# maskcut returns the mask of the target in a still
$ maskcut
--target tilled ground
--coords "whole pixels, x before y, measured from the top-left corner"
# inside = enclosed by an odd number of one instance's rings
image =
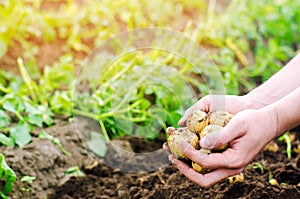
[[[288,159],[285,153],[285,144],[277,141],[279,145],[280,149],[277,153],[266,151],[261,152],[255,159],[254,162],[259,162],[264,168],[264,173],[258,168],[251,167],[244,170],[245,182],[230,184],[227,179],[207,189],[201,188],[187,179],[174,168],[168,164],[167,155],[164,151],[159,152],[159,157],[147,157],[147,159],[122,156],[110,147],[107,157],[103,159],[98,159],[94,157],[92,153],[86,150],[79,137],[77,132],[83,129],[88,130],[96,130],[98,125],[93,125],[92,121],[85,119],[81,119],[76,122],[76,129],[73,123],[65,122],[61,119],[56,121],[56,125],[45,130],[49,133],[59,138],[66,149],[73,154],[71,156],[67,156],[55,145],[49,141],[36,139],[24,148],[8,148],[0,147],[1,152],[4,154],[8,163],[17,172],[18,180],[10,197],[13,198],[83,198],[252,198],[300,198],[300,188],[298,184],[300,181],[300,155],[295,153],[291,159]],[[158,150],[164,141],[164,136],[151,142],[130,137],[118,142],[127,145],[127,151],[131,150],[135,152],[148,152]],[[81,170],[85,173],[85,177],[75,177],[71,175],[66,175],[65,172],[70,166],[79,166]],[[25,175],[36,176],[36,180],[31,183],[21,182],[20,178]],[[280,185],[271,185],[268,183],[270,172]],[[151,168],[151,163],[161,162],[162,165],[159,169]],[[123,165],[122,169],[112,168],[106,165],[112,165],[112,160],[117,165]],[[122,171],[131,168],[137,168],[134,173],[124,172]],[[293,148],[299,144],[299,137],[293,143]],[[155,170],[151,172],[143,172],[135,173],[141,170],[147,171]],[[40,132],[37,128],[36,133]]]

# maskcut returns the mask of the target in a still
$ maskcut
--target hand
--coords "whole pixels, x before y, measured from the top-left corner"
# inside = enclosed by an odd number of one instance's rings
[[[226,143],[230,143],[230,147],[221,153],[214,153],[207,155],[200,152],[187,143],[180,143],[180,147],[184,150],[185,155],[190,159],[206,168],[215,169],[209,173],[203,175],[195,171],[182,161],[175,159],[173,155],[169,155],[170,160],[176,168],[188,178],[203,187],[208,187],[225,178],[240,173],[245,167],[264,147],[267,143],[277,136],[277,123],[276,114],[272,109],[264,108],[259,110],[247,110],[237,113],[225,127],[221,132],[212,133],[207,135],[205,138],[201,139],[200,144],[202,148],[211,148],[220,146]],[[172,133],[173,128],[168,128],[168,133]],[[168,149],[165,145],[164,149]]]
[[[181,119],[179,120],[178,125],[181,126],[185,126],[185,123],[188,117],[192,112],[196,110],[200,110],[205,112],[207,113],[218,110],[225,110],[231,113],[235,114],[241,111],[252,107],[252,101],[246,96],[222,95],[207,95],[199,100],[199,101],[189,108],[186,111]]]

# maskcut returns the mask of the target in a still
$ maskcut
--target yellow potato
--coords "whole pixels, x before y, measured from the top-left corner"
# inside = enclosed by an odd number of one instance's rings
[[[204,168],[198,164],[193,161],[192,164],[193,169],[198,172],[201,173],[205,174],[206,173],[210,172],[212,170],[210,169]],[[209,154],[211,153],[210,150],[202,149],[199,150],[202,151],[204,153]]]
[[[199,138],[195,133],[191,132],[188,128],[184,127],[185,128],[179,128],[177,129],[169,136],[168,141],[168,145],[171,152],[175,157],[183,160],[188,160],[188,158],[184,155],[184,151],[181,149],[179,145],[180,141],[184,141],[190,144],[196,149],[198,150],[199,148]]]
[[[215,131],[219,131],[223,129],[223,128],[224,127],[220,126],[214,124],[210,124],[204,128],[200,134],[200,139],[204,138],[206,135]],[[221,151],[227,148],[228,146],[228,144],[225,144],[221,146],[216,148],[213,148],[213,150],[217,151]]]
[[[208,116],[205,112],[198,110],[196,110],[189,116],[186,123],[187,123],[187,126],[190,131],[194,132],[199,134],[206,125],[207,127],[209,120]]]
[[[240,173],[240,174],[232,176],[227,178],[230,184],[233,184],[239,182],[244,182],[245,181],[243,173]]]
[[[211,112],[208,116],[208,114],[200,110],[196,110],[189,116],[186,122],[187,127],[177,129],[169,136],[168,141],[168,145],[172,154],[177,158],[182,160],[189,161],[189,160],[184,154],[184,152],[179,146],[180,141],[182,140],[189,143],[196,149],[208,154],[225,150],[229,144],[225,144],[220,147],[214,148],[211,150],[202,148],[200,150],[199,142],[202,138],[206,136],[206,135],[215,131],[220,131],[229,121],[233,116],[231,113],[224,111],[219,111]],[[194,170],[200,173],[207,173],[211,171],[211,169],[204,168],[198,164],[192,161],[192,166]]]
[[[216,111],[209,114],[209,123],[212,124],[218,125],[224,127],[230,120],[233,116],[232,114],[226,111],[225,111],[219,110],[221,111]]]

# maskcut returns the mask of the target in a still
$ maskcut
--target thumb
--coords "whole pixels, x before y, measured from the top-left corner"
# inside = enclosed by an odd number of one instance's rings
[[[216,147],[217,144],[219,139],[219,135],[221,134],[221,131],[214,131],[208,134],[200,140],[200,145],[201,147],[206,149],[210,149],[210,150]]]
[[[231,142],[233,140],[238,137],[242,137],[241,136],[244,132],[243,125],[239,125],[241,124],[233,118],[232,119],[224,128],[219,131],[215,131],[211,133],[206,135],[205,137],[200,140],[200,146],[207,149],[211,149],[216,148]]]

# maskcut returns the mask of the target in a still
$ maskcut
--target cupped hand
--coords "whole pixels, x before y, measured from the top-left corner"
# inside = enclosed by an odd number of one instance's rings
[[[208,113],[214,111],[220,110],[224,110],[234,114],[246,109],[251,108],[251,105],[252,101],[247,98],[247,96],[222,95],[221,95],[207,95],[199,100],[199,101],[186,110],[182,118],[179,120],[178,125],[181,126],[185,126],[185,123],[188,117],[192,112],[196,110],[200,110],[205,112]]]
[[[245,167],[265,146],[269,142],[277,135],[277,122],[276,113],[269,109],[265,108],[258,110],[247,110],[237,113],[223,129],[222,131],[209,134],[200,140],[200,144],[202,148],[212,148],[220,146],[226,143],[231,143],[228,149],[221,153],[212,153],[208,155],[200,152],[199,150],[195,150],[192,146],[184,142],[180,143],[180,146],[183,150],[186,156],[203,167],[213,169],[211,172],[203,175],[195,171],[185,163],[177,159],[172,155],[169,155],[169,159],[176,168],[188,178],[203,187],[208,187],[227,177],[240,173]]]

